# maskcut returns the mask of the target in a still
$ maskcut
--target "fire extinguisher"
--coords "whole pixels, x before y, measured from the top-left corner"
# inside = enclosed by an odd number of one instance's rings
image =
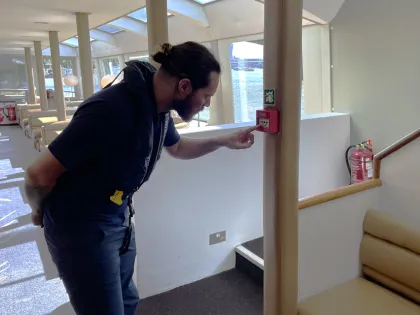
[[[14,106],[10,105],[8,106],[3,108],[4,115],[8,118],[9,121],[15,121],[16,119],[16,110]],[[6,112],[7,109],[7,114]]]
[[[359,183],[373,178],[373,161],[372,142],[370,139],[359,144],[350,146],[346,151],[346,162],[347,166],[350,176],[350,184]],[[349,157],[350,150],[351,152]]]

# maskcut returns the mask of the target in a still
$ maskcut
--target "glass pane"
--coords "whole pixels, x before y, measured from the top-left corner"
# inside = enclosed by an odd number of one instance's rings
[[[202,5],[207,4],[218,0],[193,0],[196,2],[200,4],[204,4]]]
[[[75,37],[71,37],[73,38],[70,38],[62,42],[62,43],[72,47],[78,47],[78,39]]]
[[[210,118],[210,109],[207,107],[206,107],[194,117],[194,121],[195,120],[202,122],[208,122]],[[203,125],[202,123],[201,125]]]
[[[243,42],[233,43],[230,48],[230,55],[234,108],[235,122],[247,122],[256,120],[256,110],[263,108],[263,41],[253,42]],[[301,104],[301,113],[303,116],[304,110],[304,98],[303,83],[302,81]]]
[[[129,14],[128,15],[128,16],[146,23],[147,21],[147,12],[145,7],[143,8],[142,8]],[[171,16],[172,14],[168,12],[167,15],[167,16]]]
[[[118,33],[122,31],[122,30],[117,28],[110,25],[103,25],[96,28],[98,29],[105,32],[112,34]]]
[[[113,75],[117,76],[121,69],[121,68],[117,57],[112,57],[110,58],[106,58],[102,59],[103,65],[104,65],[105,75]]]
[[[256,110],[263,108],[263,45],[251,42],[239,42],[231,44],[230,56],[234,105],[235,122],[242,122],[255,121]]]
[[[27,89],[28,87],[25,62],[24,56],[16,55],[2,55],[0,58],[0,89]],[[0,90],[0,95],[8,94],[12,91],[7,91],[1,92]]]
[[[81,85],[80,77],[78,77],[78,80],[71,83],[68,81],[64,80],[65,77],[71,75],[75,75],[75,69],[76,65],[75,62],[75,58],[69,57],[61,57],[61,68],[63,81],[64,97],[67,98],[72,98],[76,97],[76,86]],[[44,57],[44,73],[45,79],[46,89],[55,89],[53,75],[51,59],[50,57]]]
[[[93,61],[93,65],[94,83],[94,89],[95,93],[99,91],[101,89],[100,86],[99,74],[96,64],[97,66],[97,60],[94,59]]]
[[[137,60],[147,62],[149,62],[149,56],[147,55],[139,55],[137,56],[129,56],[128,59],[131,60]]]
[[[62,72],[62,76],[63,78],[69,75],[74,75],[73,68],[74,70],[75,63],[73,59],[67,58],[62,58],[61,62]],[[76,86],[80,84],[80,80],[77,82],[67,84],[65,79],[64,81],[63,79],[64,97],[67,98],[71,98],[75,97],[75,90]]]

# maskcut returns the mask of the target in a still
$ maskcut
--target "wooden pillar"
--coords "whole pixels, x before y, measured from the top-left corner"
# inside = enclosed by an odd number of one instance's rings
[[[149,56],[155,53],[158,46],[169,41],[168,36],[168,28],[167,5],[167,0],[146,0],[147,18],[148,40],[148,46]],[[151,58],[150,61],[156,68],[160,64],[155,63]]]
[[[275,89],[275,107],[280,111],[279,128],[279,135],[266,134],[264,140],[264,311],[265,315],[297,315],[298,287],[298,182],[300,117],[302,24],[301,26],[302,8],[302,0],[265,0],[264,63],[264,89]]]

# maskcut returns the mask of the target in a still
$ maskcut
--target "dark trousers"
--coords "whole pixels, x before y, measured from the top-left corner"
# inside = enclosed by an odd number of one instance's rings
[[[125,226],[117,227],[107,227],[95,225],[85,226],[58,226],[46,223],[44,218],[44,232],[52,258],[57,267],[60,277],[64,284],[75,312],[79,315],[134,315],[139,301],[137,290],[132,279],[136,254],[135,235],[133,227],[129,239],[125,239],[129,228]],[[120,250],[126,243],[128,246],[127,250],[121,254]]]

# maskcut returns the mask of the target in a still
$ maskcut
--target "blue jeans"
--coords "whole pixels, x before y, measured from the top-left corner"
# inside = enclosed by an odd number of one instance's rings
[[[127,226],[113,227],[94,224],[60,225],[51,224],[48,219],[44,218],[44,232],[51,255],[70,298],[70,302],[78,315],[134,315],[139,301],[137,290],[132,279],[136,254],[135,235],[133,228],[129,239],[125,239],[129,228]],[[120,253],[120,249],[124,246],[125,241],[128,246],[124,253]]]

